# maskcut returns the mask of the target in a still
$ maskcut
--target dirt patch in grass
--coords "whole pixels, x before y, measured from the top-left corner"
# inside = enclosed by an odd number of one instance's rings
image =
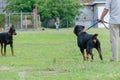
[[[0,66],[0,71],[4,71],[9,70],[12,68],[5,66]]]

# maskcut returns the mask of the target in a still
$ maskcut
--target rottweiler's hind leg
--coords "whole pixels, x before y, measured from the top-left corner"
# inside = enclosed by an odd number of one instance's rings
[[[99,48],[97,48],[97,50],[99,54],[100,59],[103,60],[101,52],[101,49]]]
[[[90,53],[91,57],[92,62],[94,60],[93,55],[94,54]]]
[[[95,60],[94,59],[93,54],[92,53],[88,53],[87,51],[87,61],[89,58],[89,54],[91,57],[91,61]]]
[[[88,61],[89,59],[89,52],[88,54],[86,50],[86,57]]]
[[[94,57],[92,56],[94,56],[92,52],[92,49],[88,50],[87,51],[87,55],[88,53],[91,57],[91,61],[95,60],[94,59]]]

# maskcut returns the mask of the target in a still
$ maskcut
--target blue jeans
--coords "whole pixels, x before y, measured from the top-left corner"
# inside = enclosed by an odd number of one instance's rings
[[[59,25],[56,25],[56,30],[59,30]]]

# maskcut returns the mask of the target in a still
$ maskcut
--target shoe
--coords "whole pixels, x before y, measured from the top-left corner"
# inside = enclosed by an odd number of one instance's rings
[[[118,60],[110,59],[111,62],[117,61]]]

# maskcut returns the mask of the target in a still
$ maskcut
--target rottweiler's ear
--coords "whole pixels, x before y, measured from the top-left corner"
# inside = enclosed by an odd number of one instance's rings
[[[73,32],[77,37],[77,32],[78,26],[75,26]]]
[[[83,30],[85,27],[86,26],[82,26]]]
[[[11,25],[10,28],[14,28],[14,25]]]

